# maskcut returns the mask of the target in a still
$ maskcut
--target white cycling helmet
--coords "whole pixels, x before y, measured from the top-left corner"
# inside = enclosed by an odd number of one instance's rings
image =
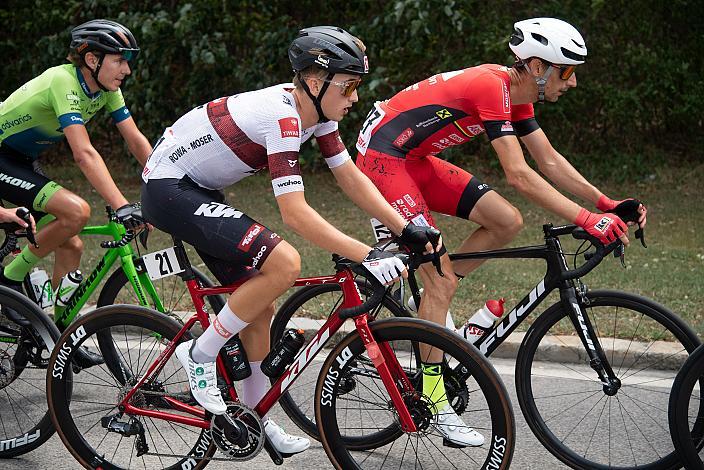
[[[526,60],[532,57],[537,57],[556,65],[576,65],[583,64],[587,55],[587,50],[583,37],[573,26],[566,22],[555,18],[535,18],[515,22],[514,27],[514,32],[509,42],[509,46],[518,59]]]
[[[514,23],[514,31],[509,42],[509,46],[517,58],[517,64],[522,66],[530,72],[527,63],[528,59],[536,57],[556,66],[576,66],[584,63],[587,55],[587,50],[581,35],[575,28],[568,23],[554,18],[534,18]],[[545,88],[547,81],[554,68],[548,66],[541,77],[535,77],[535,81],[538,87],[538,102],[543,104],[545,97]]]

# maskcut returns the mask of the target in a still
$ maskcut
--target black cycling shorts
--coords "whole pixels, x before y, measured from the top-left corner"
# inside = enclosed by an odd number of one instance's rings
[[[281,241],[281,237],[245,214],[226,203],[223,192],[202,188],[186,176],[181,179],[155,179],[142,184],[142,212],[145,220],[161,230],[192,245],[220,283],[226,285],[252,273],[252,268],[261,268],[274,247]]]
[[[62,187],[43,173],[37,162],[5,145],[0,145],[0,198],[17,206],[23,206],[29,209],[37,223],[45,214],[45,207],[48,200]]]

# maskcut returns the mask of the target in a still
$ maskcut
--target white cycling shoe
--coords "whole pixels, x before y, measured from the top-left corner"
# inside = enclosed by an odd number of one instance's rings
[[[264,423],[264,429],[269,440],[272,444],[282,455],[287,456],[302,452],[310,447],[310,440],[306,438],[289,435],[284,431],[282,427],[277,424],[271,419],[267,419]]]
[[[190,340],[178,345],[175,350],[176,356],[188,374],[190,390],[196,401],[205,409],[215,415],[221,415],[225,413],[227,409],[226,405],[217,386],[216,371],[216,362],[204,363],[196,363],[191,357],[190,351],[193,345],[195,340]]]
[[[437,414],[435,427],[451,445],[463,447],[470,446],[479,446],[483,445],[485,441],[484,436],[467,425],[462,421],[448,402]]]

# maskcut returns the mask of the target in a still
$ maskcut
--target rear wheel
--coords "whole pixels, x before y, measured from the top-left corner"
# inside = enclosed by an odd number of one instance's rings
[[[137,306],[118,305],[100,308],[77,320],[64,332],[51,356],[49,364],[50,373],[47,378],[47,396],[51,417],[65,446],[85,468],[162,468],[175,469],[204,467],[216,450],[209,430],[152,417],[124,413],[116,406],[132,388],[136,377],[142,377],[179,332],[181,327],[177,322],[156,311]],[[189,416],[193,416],[177,410],[170,399],[193,405],[187,375],[174,354],[162,359],[165,363],[158,373],[151,375],[133,396],[131,402],[134,406],[154,412],[166,412]],[[113,349],[119,352],[122,366],[130,380],[127,385],[123,385],[123,377],[116,377],[104,363],[74,374],[70,365],[77,351],[84,345],[98,347],[98,334],[107,332],[104,337],[111,338]],[[188,340],[191,336],[187,331],[182,340]],[[136,432],[124,432],[127,427]]]

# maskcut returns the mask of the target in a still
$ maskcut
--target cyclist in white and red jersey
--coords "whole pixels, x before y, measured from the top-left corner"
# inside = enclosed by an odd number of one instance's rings
[[[308,240],[325,249],[362,263],[370,273],[383,283],[391,282],[406,271],[403,263],[388,253],[376,250],[338,231],[306,203],[298,158],[301,144],[315,136],[322,154],[341,188],[356,204],[384,222],[404,239],[433,251],[427,235],[428,230],[407,222],[386,202],[372,183],[354,165],[339,136],[338,125],[358,98],[356,90],[369,67],[362,42],[341,28],[325,26],[302,29],[288,50],[295,74],[294,82],[217,99],[190,111],[165,131],[143,171],[142,206],[145,219],[161,229],[193,245],[221,284],[249,276],[201,337],[178,346],[175,353],[188,373],[191,390],[196,400],[213,415],[226,413],[226,405],[217,386],[215,360],[220,349],[234,334],[239,334],[249,359],[252,375],[241,382],[241,402],[254,407],[269,389],[269,380],[261,370],[261,362],[269,351],[269,331],[275,300],[291,286],[300,273],[300,257],[296,250],[272,230],[225,202],[221,189],[268,167],[276,200],[284,223]],[[309,447],[309,439],[290,436],[271,420],[264,416],[264,427],[268,438],[281,454],[295,454]]]
[[[551,18],[537,18],[517,22],[509,46],[517,58],[513,68],[490,64],[434,75],[403,90],[387,101],[376,103],[359,133],[357,165],[376,185],[387,200],[407,219],[419,224],[435,225],[430,210],[468,219],[481,225],[461,245],[458,251],[465,252],[499,248],[513,239],[522,227],[522,216],[516,208],[472,174],[437,157],[446,148],[464,143],[485,132],[498,156],[509,183],[528,199],[555,214],[582,227],[605,243],[619,238],[627,244],[627,226],[616,214],[591,212],[566,198],[527,164],[520,145],[519,137],[537,163],[539,170],[559,187],[596,206],[601,211],[614,211],[621,202],[610,199],[590,183],[553,147],[535,119],[533,102],[554,102],[577,84],[575,67],[585,61],[587,50],[581,34],[566,22]],[[442,266],[446,277],[440,277],[431,266],[421,266],[420,273],[425,288],[418,316],[445,324],[445,315],[460,278],[476,268],[482,261],[462,261],[452,265],[447,255],[442,256]],[[646,208],[636,203],[639,226],[646,225]],[[430,398],[446,402],[441,388]]]

